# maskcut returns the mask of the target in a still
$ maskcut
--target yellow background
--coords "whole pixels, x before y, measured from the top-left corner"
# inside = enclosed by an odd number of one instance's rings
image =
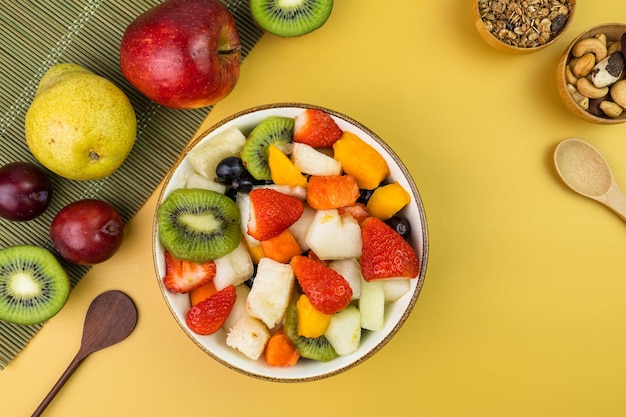
[[[94,268],[76,287],[67,304],[0,375],[1,416],[29,416],[69,364],[78,348],[84,315],[89,302],[103,290],[121,289],[136,301],[140,315],[137,328],[126,341],[88,357],[45,412],[45,416],[299,416],[380,415],[450,417],[493,416],[622,416],[626,414],[626,224],[608,209],[567,189],[553,169],[552,152],[559,141],[572,136],[590,141],[603,153],[626,190],[626,125],[600,126],[578,120],[561,105],[555,82],[555,69],[559,56],[571,40],[588,27],[626,17],[626,2],[619,0],[579,1],[573,24],[558,43],[533,55],[513,56],[493,50],[480,39],[473,25],[470,0],[411,1],[338,0],[324,28],[295,40],[265,35],[244,62],[237,90],[215,107],[200,130],[239,110],[275,101],[301,101],[329,107],[359,120],[385,139],[407,163],[426,207],[430,239],[430,255],[425,284],[411,317],[393,340],[369,360],[346,373],[325,380],[299,384],[279,384],[254,379],[232,371],[209,358],[180,330],[164,303],[152,270],[151,225],[157,195],[153,196],[130,223],[122,249],[110,260]]]

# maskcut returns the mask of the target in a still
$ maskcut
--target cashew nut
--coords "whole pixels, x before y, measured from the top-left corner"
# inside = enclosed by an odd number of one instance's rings
[[[617,118],[622,114],[624,109],[619,105],[614,102],[609,100],[604,100],[606,101],[601,102],[599,106],[603,113],[608,117],[613,119]]]
[[[603,43],[606,48],[607,44],[607,38],[605,33],[598,33],[593,37],[599,40]]]
[[[569,92],[573,99],[579,106],[585,110],[589,110],[589,98],[584,96],[580,94],[575,86],[571,84],[567,84],[567,87]]]
[[[574,74],[570,65],[566,65],[565,68],[565,78],[567,83],[575,85],[578,79],[575,74]]]
[[[607,48],[605,43],[600,39],[593,37],[594,38],[589,38],[578,41],[572,48],[572,55],[575,57],[581,57],[586,54],[590,52],[594,54],[597,62],[603,59],[607,56]]]
[[[611,86],[610,92],[612,100],[623,108],[626,108],[626,80],[620,80]]]
[[[617,40],[619,41],[615,41],[610,44],[607,50],[607,55],[610,55],[615,52],[619,51],[621,52],[622,50],[621,41]]]
[[[579,93],[586,97],[593,99],[600,98],[606,96],[609,92],[609,87],[598,88],[593,85],[593,83],[586,78],[580,78],[577,82],[576,86]]]
[[[592,70],[596,63],[596,59],[594,53],[588,52],[583,55],[577,59],[574,63],[572,67],[572,73],[578,77],[586,77]]]

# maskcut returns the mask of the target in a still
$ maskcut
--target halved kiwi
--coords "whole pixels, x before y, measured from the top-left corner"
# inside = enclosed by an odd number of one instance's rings
[[[45,321],[57,314],[67,301],[70,291],[70,281],[65,271],[53,254],[44,248],[28,245],[17,245],[0,250],[0,320],[23,325],[37,324]]]
[[[250,0],[251,13],[255,21],[265,30],[276,35],[286,37],[292,37],[304,35],[317,29],[325,23],[330,15],[333,5],[333,0]]]
[[[280,148],[293,141],[294,127],[294,119],[280,116],[269,116],[261,121],[249,134],[242,150],[241,158],[248,172],[257,180],[271,180],[271,174],[268,162],[269,152],[269,144],[273,144]]]
[[[159,207],[157,211],[157,224],[161,243],[176,259],[202,263],[219,258],[231,252],[239,245],[242,235],[240,224],[240,212],[235,202],[225,195],[218,192],[201,189],[176,189],[168,196]]]

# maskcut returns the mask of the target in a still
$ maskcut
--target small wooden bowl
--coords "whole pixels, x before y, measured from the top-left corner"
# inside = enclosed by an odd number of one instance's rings
[[[594,115],[579,105],[573,98],[568,89],[565,73],[565,69],[572,57],[571,51],[575,44],[580,40],[590,38],[602,33],[606,35],[607,42],[620,40],[622,35],[626,32],[626,24],[611,23],[595,26],[585,31],[573,40],[563,53],[557,65],[557,87],[560,95],[567,109],[573,114],[586,121],[603,125],[609,125],[618,124],[626,122],[626,110],[619,117],[614,119],[607,117],[600,117]]]
[[[534,47],[517,47],[509,44],[499,39],[493,34],[489,30],[486,26],[481,14],[479,4],[479,0],[473,0],[473,16],[476,29],[486,43],[499,51],[519,55],[528,54],[539,51],[555,43],[566,31],[569,27],[573,19],[576,6],[576,0],[571,0],[571,9],[569,12],[567,21],[559,33],[548,42],[542,45]]]

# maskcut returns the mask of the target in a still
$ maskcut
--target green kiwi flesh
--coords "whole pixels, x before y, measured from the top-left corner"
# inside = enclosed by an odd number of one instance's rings
[[[287,144],[292,142],[294,131],[294,119],[280,116],[269,116],[261,121],[249,134],[243,147],[241,157],[248,172],[257,180],[271,180],[271,172],[268,164],[269,148],[269,144],[274,144],[280,148]]]
[[[267,31],[276,35],[286,37],[292,37],[304,35],[317,29],[323,25],[327,20],[332,10],[333,4],[333,0],[250,0],[251,13],[257,24]]]
[[[285,315],[284,330],[289,339],[293,342],[297,350],[301,357],[315,360],[323,362],[329,361],[338,357],[338,355],[330,343],[325,336],[321,336],[314,338],[309,338],[299,335],[297,331],[297,315],[296,302],[299,294],[296,292],[289,302]]]
[[[157,224],[160,240],[163,245],[176,259],[204,263],[221,257],[233,251],[241,243],[242,234],[240,223],[240,212],[235,202],[225,195],[218,192],[201,189],[183,189],[175,190],[167,196],[157,211]]]
[[[23,325],[39,324],[51,318],[58,313],[65,304],[69,296],[70,290],[70,281],[65,271],[56,258],[50,251],[40,247],[28,245],[17,245],[0,250],[0,320]]]

